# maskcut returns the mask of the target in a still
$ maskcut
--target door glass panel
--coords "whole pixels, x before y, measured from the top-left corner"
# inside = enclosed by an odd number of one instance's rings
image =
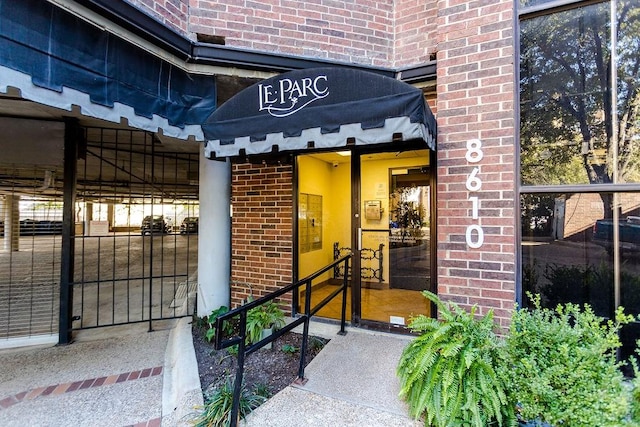
[[[361,274],[361,305],[362,319],[398,325],[406,325],[410,318],[418,314],[430,314],[430,305],[419,292],[431,288],[430,253],[430,195],[429,154],[427,150],[396,153],[381,153],[361,156],[361,236],[360,240]]]
[[[311,306],[318,304],[341,284],[346,273],[349,280],[347,312],[347,321],[372,321],[399,327],[406,326],[410,318],[418,314],[430,315],[430,305],[420,292],[432,288],[431,275],[430,227],[431,223],[429,156],[428,149],[403,152],[365,154],[360,157],[360,195],[351,195],[351,158],[337,153],[317,153],[298,156],[298,278],[304,278],[352,251],[357,258],[351,261],[351,271],[345,272],[341,267],[328,272],[313,282]],[[321,317],[339,319],[341,314],[341,298],[337,297],[317,314]],[[352,242],[352,218],[359,218],[358,241]],[[298,311],[304,313],[305,289],[300,289]],[[353,198],[360,200],[355,213]],[[355,319],[351,314],[355,308]]]
[[[351,162],[352,157],[335,153],[318,153],[298,156],[298,207],[298,278],[302,279],[330,264],[351,251]],[[342,283],[343,271],[338,269],[326,273],[313,281],[312,300],[312,307],[321,301]],[[341,297],[335,297],[331,303],[318,312],[318,316],[336,319],[341,318]],[[304,313],[305,290],[301,289],[299,293],[298,312]],[[347,304],[347,321],[351,317],[350,304]]]

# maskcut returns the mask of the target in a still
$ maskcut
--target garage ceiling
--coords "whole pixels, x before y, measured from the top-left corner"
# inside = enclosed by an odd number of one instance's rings
[[[20,194],[42,198],[60,197],[62,193],[62,155],[64,128],[63,121],[71,117],[82,127],[86,129],[87,137],[86,157],[79,160],[79,174],[83,175],[79,182],[79,197],[97,197],[98,193],[104,198],[109,188],[114,188],[114,193],[121,192],[122,188],[116,191],[115,186],[125,186],[133,198],[145,198],[154,188],[166,198],[197,198],[198,158],[203,143],[168,137],[158,133],[153,134],[132,128],[123,120],[119,124],[81,115],[78,108],[67,111],[23,99],[18,90],[9,89],[8,93],[0,95],[0,122],[3,130],[0,136],[0,173],[0,194]],[[243,89],[255,83],[257,79],[228,76],[217,76],[217,104],[221,104]],[[156,177],[151,180],[151,166],[150,157],[153,153],[156,159]],[[145,140],[152,141],[154,147],[146,146]]]

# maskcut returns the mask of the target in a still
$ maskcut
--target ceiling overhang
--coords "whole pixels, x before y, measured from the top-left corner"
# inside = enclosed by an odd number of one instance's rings
[[[202,139],[200,123],[216,108],[216,80],[211,76],[191,74],[83,20],[41,0],[0,1],[0,91],[7,93],[10,87],[20,90],[22,98],[70,111],[74,105],[79,107],[84,115],[103,119],[118,123],[125,119],[131,126],[182,139]]]

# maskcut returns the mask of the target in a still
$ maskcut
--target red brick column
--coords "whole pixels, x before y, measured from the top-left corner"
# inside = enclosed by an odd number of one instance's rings
[[[515,302],[515,257],[516,253],[515,218],[515,144],[514,79],[513,2],[502,0],[490,2],[469,2],[465,0],[438,0],[437,106],[438,116],[438,202],[438,292],[443,299],[454,301],[463,306],[479,305],[481,314],[493,307],[497,321],[507,325]],[[477,208],[474,213],[474,197],[477,197]],[[485,238],[480,246],[479,232]]]
[[[244,302],[251,292],[257,298],[292,283],[293,241],[293,171],[290,165],[276,166],[245,164],[233,164],[232,169],[232,204],[233,214],[232,219],[231,304],[233,308]],[[288,297],[290,307],[290,295]]]

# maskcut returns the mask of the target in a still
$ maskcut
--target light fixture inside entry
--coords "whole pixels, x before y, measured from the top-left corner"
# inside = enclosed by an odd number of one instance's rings
[[[348,151],[337,151],[336,154],[338,154],[338,155],[346,157],[347,156],[351,156],[351,151],[347,150]]]

